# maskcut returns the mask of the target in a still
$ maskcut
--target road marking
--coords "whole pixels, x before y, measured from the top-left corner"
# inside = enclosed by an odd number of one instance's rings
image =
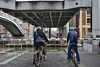
[[[15,50],[13,49],[6,49],[8,50],[1,51],[0,54],[7,53],[8,51]]]
[[[17,56],[15,56],[4,61],[0,63],[0,65],[4,65],[8,63],[22,55],[28,52],[29,51],[26,51],[22,53]]]

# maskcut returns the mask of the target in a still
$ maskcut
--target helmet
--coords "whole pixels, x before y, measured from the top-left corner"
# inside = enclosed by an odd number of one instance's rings
[[[74,30],[74,27],[70,27],[70,30]]]

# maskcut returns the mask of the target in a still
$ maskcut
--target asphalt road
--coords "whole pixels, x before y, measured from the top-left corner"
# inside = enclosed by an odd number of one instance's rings
[[[40,67],[72,67],[72,65],[68,63],[67,64],[66,58],[66,54],[64,53],[58,53],[60,52],[57,53],[53,52],[55,53],[50,52],[46,55],[48,55],[48,57],[47,61],[42,60],[41,63]],[[0,65],[0,67],[35,67],[35,66],[32,62],[33,56],[32,58],[33,54],[32,52],[29,52],[23,55],[8,63],[4,65]]]
[[[67,62],[66,59],[67,55],[63,52],[48,52],[47,57],[48,55],[48,57],[47,61],[42,60],[41,63],[40,67],[73,67],[71,62]],[[33,57],[33,53],[31,52],[27,52],[29,53],[23,54],[23,55],[19,57],[4,65],[0,65],[0,67],[35,67],[35,66],[32,62]],[[96,53],[88,53],[84,52],[86,53],[82,52],[84,53],[80,53],[81,63],[79,66],[80,67],[100,67],[100,64],[99,66],[100,62],[100,55]]]

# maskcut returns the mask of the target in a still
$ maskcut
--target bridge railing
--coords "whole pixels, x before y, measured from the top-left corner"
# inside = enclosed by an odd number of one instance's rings
[[[23,22],[22,21],[15,17],[2,11],[0,11],[0,16],[2,16],[9,19],[17,24],[20,30],[23,31],[21,27],[18,25]]]

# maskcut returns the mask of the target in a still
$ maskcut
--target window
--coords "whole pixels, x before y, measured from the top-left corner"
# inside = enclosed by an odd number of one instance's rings
[[[85,27],[84,29],[83,27],[82,32],[83,36],[86,35]]]
[[[23,29],[26,31],[27,31],[27,29]]]
[[[91,21],[89,17],[87,20],[87,23],[91,23]]]
[[[24,25],[27,26],[27,24]]]
[[[85,11],[82,11],[82,25],[86,25],[86,16]]]
[[[5,29],[7,28],[3,27],[3,31],[7,30]]]
[[[20,25],[21,28],[22,26],[22,24],[18,24]]]
[[[16,19],[14,19],[14,22],[16,22]]]
[[[91,32],[91,28],[87,28],[87,32]]]
[[[88,9],[87,14],[90,14],[90,10],[89,11]]]

